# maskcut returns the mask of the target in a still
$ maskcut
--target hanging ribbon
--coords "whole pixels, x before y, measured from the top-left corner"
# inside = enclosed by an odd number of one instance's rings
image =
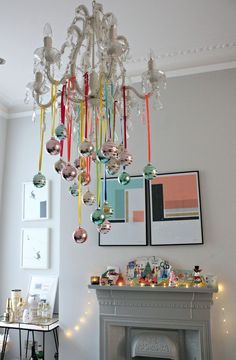
[[[113,129],[112,140],[114,143],[115,139],[115,134],[116,118],[116,107],[117,101],[114,101],[113,108]]]
[[[78,177],[78,224],[81,225],[82,223],[82,208],[81,204],[82,206],[81,200],[82,200],[81,183],[81,173]]]
[[[124,125],[123,133],[124,141],[124,147],[126,150],[127,146],[127,123],[126,106],[126,88],[127,87],[123,86],[123,105],[124,117],[123,115]]]
[[[38,171],[41,172],[42,168],[42,163],[43,151],[44,141],[45,123],[45,109],[44,107],[40,107],[40,149],[39,162]]]
[[[67,152],[68,162],[70,162],[71,158],[71,149],[72,131],[72,111],[70,101],[70,91],[72,88],[72,94],[74,94],[74,85],[75,79],[73,76],[68,82],[68,106],[69,120],[67,126]]]
[[[107,201],[107,184],[106,171],[106,167],[104,167],[104,202]]]
[[[66,85],[64,84],[62,88],[61,97],[61,124],[65,125],[65,107],[64,100]],[[65,140],[60,140],[60,155],[61,159],[63,155],[64,141]]]
[[[88,126],[88,98],[89,86],[88,77],[88,73],[87,71],[84,75],[84,81],[85,97],[85,137],[87,140]]]
[[[80,142],[83,142],[84,140],[85,135],[84,134],[84,119],[85,111],[84,102],[83,100],[80,104]]]
[[[145,95],[146,109],[147,123],[147,127],[148,143],[148,163],[151,163],[151,139],[150,122],[150,118],[149,103],[149,99],[148,95]]]
[[[57,112],[56,101],[57,89],[57,85],[53,84],[51,88],[51,103],[52,119],[51,136],[52,137],[54,137],[55,133],[55,125]]]

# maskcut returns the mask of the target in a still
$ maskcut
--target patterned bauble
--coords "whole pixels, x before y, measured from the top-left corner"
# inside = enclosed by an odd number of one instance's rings
[[[69,188],[69,190],[70,194],[74,197],[78,197],[78,192],[79,194],[78,189],[78,185],[77,183],[73,183]]]
[[[120,184],[125,186],[125,185],[129,184],[130,180],[130,176],[127,172],[124,171],[119,175],[118,180],[118,181]]]
[[[92,206],[96,201],[96,197],[95,196],[92,192],[88,191],[84,193],[82,199],[83,203],[88,206]]]
[[[54,165],[54,168],[58,174],[61,174],[63,169],[66,165],[66,164],[64,160],[60,158]]]
[[[118,148],[118,159],[120,155],[124,150],[125,149],[123,144],[121,144],[123,143],[119,144],[117,150]]]
[[[133,159],[132,155],[126,150],[128,149],[124,149],[119,155],[120,164],[123,166],[128,166],[132,163]]]
[[[118,156],[118,150],[117,145],[110,140],[108,140],[102,145],[101,150],[102,154],[107,158],[117,158]]]
[[[150,163],[149,163],[144,167],[143,171],[143,175],[146,180],[151,180],[157,177],[158,173],[157,175],[157,169]]]
[[[46,184],[46,177],[40,172],[38,172],[33,178],[33,183],[35,187],[40,188],[44,187]]]
[[[111,228],[111,223],[107,220],[105,220],[102,225],[97,226],[97,229],[99,233],[104,235],[110,232]]]
[[[86,159],[82,156],[80,156],[74,160],[74,165],[77,170],[81,171],[85,170],[86,166]]]
[[[106,219],[111,217],[113,215],[114,211],[112,207],[111,207],[107,201],[105,201],[102,206],[102,210],[106,218]]]
[[[97,159],[97,155],[95,151],[93,152],[91,157],[93,162],[96,163]]]
[[[102,163],[105,164],[107,164],[110,160],[110,159],[106,157],[102,154],[101,149],[99,149],[96,154],[97,160]]]
[[[69,181],[73,181],[75,178],[77,174],[77,171],[75,167],[74,167],[69,163],[67,164],[66,164],[62,171],[62,176],[65,180]]]
[[[51,155],[58,155],[60,151],[60,142],[53,137],[51,137],[51,138],[46,144],[46,148],[47,152]]]
[[[60,140],[65,140],[67,136],[67,131],[65,125],[61,124],[57,126],[55,130],[55,134],[59,141]]]
[[[108,175],[115,175],[119,172],[120,168],[120,164],[119,160],[115,159],[112,158],[106,166],[106,171]]]
[[[87,157],[91,155],[92,155],[93,151],[94,151],[94,147],[93,145],[90,141],[86,140],[85,140],[80,144],[79,148],[80,154],[85,157]]]
[[[80,244],[84,243],[87,239],[88,237],[87,233],[85,229],[81,227],[77,228],[73,233],[73,238],[76,243]]]
[[[79,177],[78,175],[78,181],[80,177],[81,180],[81,185],[85,186],[89,184],[91,181],[91,177],[89,173],[88,175],[88,173],[84,171],[85,172],[80,173]]]
[[[105,220],[105,216],[103,212],[100,208],[97,208],[91,215],[91,220],[94,224],[99,225],[101,225]]]

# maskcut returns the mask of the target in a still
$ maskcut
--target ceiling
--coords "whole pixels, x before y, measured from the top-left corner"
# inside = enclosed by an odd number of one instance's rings
[[[127,37],[130,44],[132,57],[128,66],[129,74],[136,74],[144,69],[146,56],[151,48],[159,56],[158,63],[163,70],[186,73],[190,68],[207,69],[234,67],[236,62],[236,0],[180,0],[176,1],[170,0],[103,0],[104,12],[114,12],[118,20],[119,32]],[[7,63],[0,67],[0,103],[9,110],[24,107],[25,84],[32,80],[33,53],[36,48],[42,46],[42,30],[45,23],[49,22],[52,26],[54,38],[54,46],[59,48],[66,36],[66,29],[73,19],[75,7],[81,3],[74,0],[42,0],[38,1],[26,0],[1,0],[0,23],[0,56],[6,59]],[[92,1],[85,0],[81,2],[91,8]]]

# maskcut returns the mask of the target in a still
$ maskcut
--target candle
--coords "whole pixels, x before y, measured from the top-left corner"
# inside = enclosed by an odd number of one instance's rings
[[[99,285],[100,283],[100,277],[98,276],[92,276],[90,279],[91,285]]]

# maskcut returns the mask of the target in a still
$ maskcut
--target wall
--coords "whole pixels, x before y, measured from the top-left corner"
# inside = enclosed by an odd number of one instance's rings
[[[118,265],[123,268],[129,260],[142,255],[156,255],[167,259],[178,268],[192,268],[197,263],[208,273],[217,274],[224,287],[224,292],[219,294],[219,299],[214,302],[212,323],[214,360],[226,359],[235,360],[236,347],[235,343],[236,331],[235,300],[236,296],[235,265],[235,254],[236,250],[235,235],[236,197],[235,186],[236,170],[235,166],[236,150],[236,110],[235,106],[236,82],[236,69],[178,78],[169,79],[164,101],[165,109],[152,119],[153,160],[160,172],[191,170],[200,170],[204,238],[205,244],[201,246],[145,247],[140,248],[130,247],[103,248],[98,246],[97,232],[89,220],[90,209],[85,211],[83,224],[89,234],[89,240],[83,245],[74,244],[71,235],[77,223],[76,201],[69,197],[64,182],[61,191],[61,218],[60,285],[60,320],[62,328],[68,336],[62,334],[60,360],[76,358],[83,360],[98,360],[99,356],[98,348],[99,344],[98,311],[95,294],[88,293],[87,286],[91,274],[102,274],[107,265]],[[140,174],[146,161],[146,141],[143,137],[145,130],[138,120],[134,119],[135,129],[129,142],[131,152],[136,159],[129,171],[133,174]],[[78,333],[73,328],[87,312],[85,318]],[[225,315],[228,323],[222,323]],[[225,308],[224,315],[221,307]],[[225,335],[228,328],[229,334]]]
[[[7,121],[4,117],[0,115],[0,125],[1,129],[0,136],[0,211],[1,213],[1,208],[2,190],[3,174],[5,162],[5,144],[7,129]]]
[[[50,219],[45,221],[26,222],[22,222],[22,182],[31,181],[33,176],[37,171],[38,164],[39,142],[39,127],[37,118],[37,125],[33,124],[30,117],[8,120],[8,128],[6,141],[5,166],[5,174],[3,184],[4,191],[2,201],[2,223],[0,231],[1,235],[0,262],[0,309],[2,314],[6,299],[10,294],[11,289],[16,288],[22,289],[23,294],[26,295],[31,275],[43,275],[54,274],[58,275],[59,271],[59,242],[60,234],[58,225],[59,223],[60,209],[58,205],[60,194],[60,182],[57,175],[53,169],[53,159],[44,153],[43,170],[50,181],[51,188],[50,197]],[[26,270],[20,268],[20,249],[21,227],[46,227],[50,228],[50,268],[47,270]],[[8,355],[11,360],[17,355],[17,345]],[[45,138],[49,138],[50,123],[48,123],[47,130],[48,134]],[[14,339],[14,331],[11,335],[18,345],[18,339]]]

